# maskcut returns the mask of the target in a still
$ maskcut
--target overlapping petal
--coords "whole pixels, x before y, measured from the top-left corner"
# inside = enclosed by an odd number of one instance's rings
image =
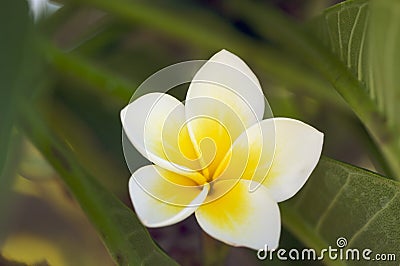
[[[136,213],[143,224],[148,227],[160,227],[174,224],[183,220],[192,214],[205,199],[209,189],[208,185],[199,187],[195,182],[188,178],[154,165],[150,165],[138,169],[132,176],[129,182],[129,190],[132,202],[134,206]]]
[[[171,171],[190,176],[199,182],[203,179],[197,171],[200,167],[197,158],[198,157],[191,140],[185,122],[185,112],[183,104],[173,97],[167,94],[157,93],[151,93],[143,96],[128,105],[121,113],[121,118],[125,132],[131,142],[140,153],[150,161]]]
[[[273,198],[278,202],[286,200],[292,197],[300,190],[307,180],[316,166],[321,156],[324,134],[312,127],[298,120],[286,118],[274,118],[275,130],[275,140],[276,146],[274,155],[274,159],[267,177],[263,183],[269,190]]]
[[[198,222],[202,229],[210,235],[215,238],[230,245],[248,247],[254,249],[260,249],[267,245],[271,250],[278,246],[281,225],[279,209],[277,204],[269,194],[267,188],[262,186],[254,192],[249,192],[248,188],[250,184],[250,180],[240,180],[228,193],[217,199],[206,199],[207,203],[198,208],[195,213]],[[216,182],[212,187],[213,191],[224,190],[228,187],[231,187],[234,180],[222,180]],[[213,192],[208,196],[213,198]]]
[[[215,175],[217,179],[224,179],[241,178],[254,181],[250,189],[253,190],[257,188],[264,181],[273,161],[275,146],[275,125],[272,119],[268,119],[255,124],[243,132],[231,147],[231,148],[218,168]]]
[[[230,245],[260,249],[267,245],[270,250],[278,247],[281,225],[278,203],[291,197],[298,192],[307,180],[320,158],[323,141],[323,134],[314,128],[297,120],[286,118],[274,118],[262,120],[264,113],[264,96],[257,78],[247,65],[238,57],[223,49],[203,65],[191,82],[184,105],[170,95],[159,93],[146,94],[128,105],[121,113],[121,118],[126,135],[137,150],[154,164],[140,168],[132,176],[129,183],[129,190],[136,213],[144,225],[151,227],[167,226],[179,222],[195,212],[198,223],[208,234]]]
[[[202,153],[212,151],[210,156],[204,155],[203,166],[208,166],[209,173],[205,173],[211,177],[219,164],[234,141],[246,128],[262,119],[264,112],[264,97],[259,83],[255,75],[245,63],[237,56],[225,50],[222,50],[211,58],[196,74],[190,86],[186,97],[185,108],[186,119],[189,121],[188,125],[190,135],[195,144]],[[200,143],[206,139],[213,140],[215,145]]]
[[[241,177],[245,179],[254,181],[256,184],[261,183],[268,188],[275,201],[280,202],[292,197],[305,183],[318,162],[321,154],[323,141],[323,134],[314,128],[300,121],[287,118],[274,118],[264,120],[258,124],[253,125],[242,134],[234,144],[224,160],[224,164],[218,172],[221,179],[229,178],[236,173],[241,173]],[[252,188],[256,188],[253,183]]]

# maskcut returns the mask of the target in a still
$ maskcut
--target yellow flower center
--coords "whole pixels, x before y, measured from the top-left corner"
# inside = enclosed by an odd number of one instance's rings
[[[199,185],[204,185],[205,183],[209,183],[216,179],[223,170],[226,165],[225,161],[230,161],[225,158],[232,144],[232,140],[228,131],[221,123],[208,117],[200,117],[190,121],[181,128],[178,135],[178,141],[179,151],[185,159],[191,161],[191,165],[196,165],[195,170],[199,175],[189,175],[189,177]],[[197,131],[192,132],[191,136],[188,129],[188,124]]]

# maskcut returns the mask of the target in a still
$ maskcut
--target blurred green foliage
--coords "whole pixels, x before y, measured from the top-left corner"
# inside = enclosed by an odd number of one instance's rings
[[[219,50],[225,48],[237,54],[247,62],[258,76],[275,115],[296,118],[310,123],[325,133],[324,155],[375,171],[392,179],[400,176],[400,147],[397,111],[400,94],[397,79],[399,53],[394,48],[400,40],[397,12],[400,8],[396,1],[350,0],[323,11],[334,2],[317,0],[297,1],[247,1],[201,0],[179,1],[98,0],[60,1],[63,7],[54,14],[33,24],[25,0],[5,1],[0,11],[0,81],[0,218],[0,264],[18,265],[135,265],[174,264],[157,245],[179,263],[186,265],[260,265],[253,251],[227,246],[202,234],[192,218],[172,227],[149,230],[152,238],[126,205],[130,206],[126,185],[130,174],[125,164],[121,146],[121,130],[119,112],[142,81],[160,68],[185,60],[206,59]],[[400,234],[397,230],[399,183],[357,168],[325,158],[300,194],[282,205],[282,217],[285,228],[281,238],[281,246],[286,248],[307,246],[319,249],[335,244],[336,237],[346,234],[355,246],[369,245],[380,251],[400,252]],[[327,264],[343,265],[337,261],[323,261]],[[286,266],[287,262],[275,261],[271,263]]]

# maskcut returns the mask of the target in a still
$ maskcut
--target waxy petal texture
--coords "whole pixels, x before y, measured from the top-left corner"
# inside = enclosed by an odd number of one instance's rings
[[[195,145],[203,153],[203,167],[207,167],[207,171],[203,173],[211,178],[213,174],[228,150],[235,140],[246,128],[259,121],[263,118],[264,110],[264,96],[257,78],[247,65],[237,56],[225,50],[222,50],[211,58],[195,75],[187,93],[185,105],[185,112],[190,134]]]
[[[269,194],[266,188],[262,186],[252,193],[248,190],[250,181],[246,180],[240,180],[228,193],[217,199],[201,206],[195,213],[198,222],[202,229],[210,235],[215,238],[230,245],[248,247],[254,249],[263,249],[265,244],[272,249],[278,246],[281,225],[279,209],[277,204]],[[231,187],[232,185],[230,180],[216,181],[212,189],[215,190],[224,190],[226,186]]]
[[[196,159],[198,157],[188,133],[187,127],[185,125],[185,114],[183,104],[173,97],[167,94],[157,93],[151,93],[143,96],[128,105],[121,113],[121,118],[125,132],[131,142],[138,151],[146,158],[157,165],[174,172],[188,176],[192,176],[196,180],[203,180],[196,170],[200,169],[200,165]]]
[[[289,199],[302,188],[317,164],[321,155],[323,140],[323,133],[300,121],[287,118],[270,118],[262,120],[266,109],[263,92],[256,76],[240,58],[223,49],[205,63],[195,75],[189,87],[184,104],[168,94],[158,93],[150,93],[138,98],[121,111],[121,118],[124,130],[129,140],[138,151],[155,165],[144,166],[134,172],[129,182],[129,191],[136,213],[143,224],[149,227],[158,227],[171,225],[183,220],[194,213],[199,224],[204,231],[213,237],[230,245],[262,250],[266,245],[270,250],[278,248],[281,226],[278,202]]]
[[[132,202],[134,206],[136,213],[143,224],[148,227],[160,227],[174,224],[183,220],[195,212],[198,207],[205,200],[210,186],[197,187],[195,183],[188,178],[163,169],[157,166],[150,165],[141,168],[133,174],[129,182],[129,190]]]

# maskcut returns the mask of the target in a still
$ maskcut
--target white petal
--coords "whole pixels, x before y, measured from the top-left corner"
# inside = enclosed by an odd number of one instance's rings
[[[242,180],[237,183],[235,187],[222,197],[201,206],[195,213],[198,222],[204,231],[215,238],[230,245],[248,247],[254,249],[262,249],[266,244],[270,250],[278,247],[281,226],[279,209],[277,203],[270,197],[266,188],[262,186],[254,192],[249,192],[248,188],[250,181],[246,180]],[[223,190],[231,186],[231,180],[222,180],[217,182],[211,187],[210,195],[212,195],[214,190]]]
[[[48,16],[52,14],[62,7],[63,5],[58,3],[46,0],[27,0],[30,7],[30,11],[34,17],[35,21],[42,17],[43,16]]]
[[[246,128],[262,119],[264,112],[264,96],[259,83],[253,72],[250,69],[239,57],[225,50],[222,50],[205,63],[203,67],[197,72],[190,85],[187,95],[185,105],[186,118],[189,122],[189,132],[195,144],[206,159],[203,159],[203,165],[211,163],[209,169],[212,173],[216,168],[234,141]],[[201,142],[206,139],[214,141],[215,148],[211,146],[202,147]],[[211,153],[211,155],[205,153]]]
[[[59,3],[50,1],[47,4],[47,11],[49,15],[54,13],[59,9],[63,7],[63,5]]]
[[[323,134],[309,125],[297,120],[286,118],[274,118],[275,125],[276,145],[273,163],[267,177],[263,183],[269,189],[271,194],[276,201],[280,202],[288,199],[295,195],[303,186],[319,161],[322,150],[323,142]]]
[[[121,119],[124,130],[130,141],[143,156],[154,163],[172,171],[182,174],[193,176],[201,181],[202,178],[197,171],[201,166],[197,160],[198,155],[194,148],[185,123],[184,105],[173,97],[169,95],[160,93],[150,93],[139,98],[131,103],[121,111]]]
[[[193,181],[187,178],[153,165],[149,165],[141,168],[133,174],[129,182],[129,190],[132,202],[135,209],[136,213],[143,224],[148,227],[159,227],[171,225],[181,221],[185,219],[193,213],[204,200],[207,195],[209,186],[198,187]]]
[[[253,181],[250,190],[255,190],[266,178],[272,164],[275,146],[275,126],[272,119],[268,119],[255,124],[243,132],[235,142],[216,171],[215,176],[216,180],[225,179],[239,179],[241,178]]]
[[[297,193],[305,183],[318,162],[320,157],[323,141],[323,134],[312,127],[300,121],[287,118],[275,118],[264,120],[246,130],[236,141],[220,166],[217,171],[218,179],[224,179],[241,178],[253,181],[250,190],[258,189],[256,185],[261,183],[268,188],[272,197],[278,202],[284,201]]]
[[[124,124],[125,120],[124,122],[126,114],[128,107],[129,106],[125,106],[120,112],[120,119],[123,124]]]

